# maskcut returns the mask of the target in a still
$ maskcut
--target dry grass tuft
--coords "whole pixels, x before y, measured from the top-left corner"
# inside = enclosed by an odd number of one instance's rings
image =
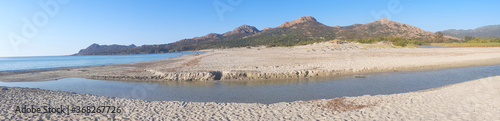
[[[345,101],[345,98],[335,98],[329,101],[325,104],[321,105],[317,105],[320,107],[324,109],[326,109],[334,111],[342,112],[356,110],[371,106],[376,106],[372,104],[368,105],[361,105],[355,104],[351,102]]]

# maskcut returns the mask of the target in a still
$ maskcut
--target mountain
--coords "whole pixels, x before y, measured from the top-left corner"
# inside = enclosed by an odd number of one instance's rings
[[[454,37],[463,38],[466,36],[471,36],[485,38],[500,38],[500,25],[491,25],[487,26],[479,27],[475,29],[463,30],[464,29],[457,30],[455,29],[445,30],[441,32],[445,35],[453,36]]]
[[[211,44],[214,44],[218,46],[229,47],[260,46],[258,45],[277,46],[290,46],[308,42],[319,41],[331,40],[335,39],[336,33],[335,35],[336,29],[325,25],[316,21],[316,19],[312,17],[301,17],[296,20],[287,22],[275,28],[270,28],[262,31],[258,33],[252,35],[246,36],[240,39],[230,39]]]
[[[337,39],[355,39],[372,38],[385,37],[391,35],[397,37],[408,39],[414,39],[422,41],[430,41],[434,39],[436,34],[410,25],[396,22],[384,18],[367,24],[357,24],[342,27],[338,26],[331,27],[318,22],[314,17],[308,16],[304,16],[292,21],[286,22],[274,28],[268,27],[262,30],[260,30],[253,26],[245,25],[240,26],[231,31],[222,34],[212,33],[203,36],[180,40],[169,44],[151,45],[145,45],[137,47],[122,49],[116,47],[116,50],[110,49],[88,50],[93,48],[82,49],[80,52],[84,52],[91,51],[95,54],[101,52],[104,54],[135,54],[160,53],[197,50],[215,48],[239,47],[252,46],[258,46],[262,45],[269,46],[288,46],[309,44],[316,42],[327,41]],[[459,38],[444,36],[443,38],[447,40],[460,40]],[[75,55],[86,55],[89,53],[78,53]]]
[[[131,49],[137,47],[133,44],[128,46],[120,45],[103,45],[95,44],[95,43],[84,49],[80,50],[78,53],[78,55],[104,55],[119,54],[122,52],[128,50],[126,49]]]
[[[192,38],[193,39],[184,39],[170,44],[170,46],[174,46],[176,47],[171,47],[171,50],[177,51],[190,50],[203,49],[212,47],[209,43],[216,43],[224,41],[241,39],[245,37],[253,35],[262,32],[256,28],[257,27],[246,25],[242,25],[242,26],[236,28],[232,31],[229,31],[225,33],[221,34],[211,33],[205,36]]]
[[[303,16],[305,17],[301,17],[293,21],[290,21],[286,22],[276,28],[292,27],[291,26],[298,24],[310,22],[317,22],[317,21],[314,17],[310,16]]]

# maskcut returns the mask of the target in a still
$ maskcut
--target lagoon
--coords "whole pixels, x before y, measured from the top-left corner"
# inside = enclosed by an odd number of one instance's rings
[[[491,65],[489,66],[469,67],[437,70],[382,73],[365,74],[365,78],[356,78],[353,76],[344,76],[331,79],[279,80],[253,81],[231,81],[209,82],[169,82],[161,83],[139,82],[110,81],[73,78],[69,78],[51,81],[31,82],[0,82],[0,86],[38,88],[52,90],[92,94],[100,96],[119,97],[125,98],[140,99],[151,101],[180,101],[203,102],[227,102],[250,103],[262,103],[267,104],[279,102],[288,102],[301,100],[308,101],[306,100],[327,99],[348,96],[377,95],[402,93],[441,87],[447,85],[454,84],[487,77],[500,75],[500,65]]]

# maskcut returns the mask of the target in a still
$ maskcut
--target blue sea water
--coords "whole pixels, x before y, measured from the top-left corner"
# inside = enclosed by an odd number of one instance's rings
[[[150,61],[162,59],[175,57],[188,54],[191,54],[191,52],[178,52],[176,53],[147,54],[123,55],[103,55],[81,56],[48,56],[26,57],[0,57],[0,72],[11,71],[31,70],[44,69],[60,68],[69,67],[92,66],[102,65],[117,64],[131,63],[138,62]]]

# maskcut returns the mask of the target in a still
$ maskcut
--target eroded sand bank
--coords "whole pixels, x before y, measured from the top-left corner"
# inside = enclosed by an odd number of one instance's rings
[[[60,120],[70,119],[93,120],[108,120],[112,119],[127,120],[158,120],[162,119],[169,120],[279,120],[500,120],[500,85],[500,76],[496,76],[452,85],[439,88],[415,92],[387,95],[351,97],[307,101],[285,102],[272,104],[238,103],[190,102],[166,101],[158,101],[150,102],[141,100],[93,96],[93,95],[25,88],[0,87],[0,120],[37,120],[41,119]],[[96,113],[86,114],[72,113],[68,114],[46,113],[30,113],[24,114],[15,112],[16,107],[26,105],[57,107],[61,105],[68,106],[120,106],[124,112],[115,114],[109,113]]]
[[[37,81],[50,80],[73,77],[108,80],[145,81],[201,81],[224,80],[259,80],[264,79],[287,78],[326,77],[334,75],[353,74],[368,72],[384,72],[433,69],[472,66],[500,64],[500,48],[496,47],[486,48],[396,48],[380,45],[350,44],[344,45],[337,45],[330,42],[302,46],[270,48],[262,47],[244,48],[240,48],[217,50],[198,55],[187,55],[180,57],[154,61],[137,63],[88,67],[58,69],[16,72],[0,72],[0,81]]]

